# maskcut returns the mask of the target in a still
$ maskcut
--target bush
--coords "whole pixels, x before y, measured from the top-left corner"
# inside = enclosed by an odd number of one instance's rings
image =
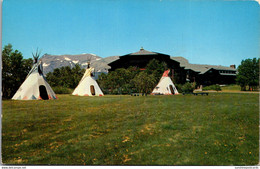
[[[111,94],[109,90],[110,89],[100,88],[104,95]]]
[[[181,89],[183,91],[181,92],[189,93],[193,92],[193,91],[195,88],[195,83],[188,83],[188,82],[184,84]]]
[[[175,88],[176,87],[178,92],[181,93],[182,93],[182,84],[175,84]]]
[[[73,89],[65,87],[59,86],[55,86],[57,87],[52,87],[53,91],[57,94],[72,94],[73,90]]]
[[[221,89],[220,85],[211,85],[209,86],[203,87],[203,90],[210,90],[221,91]]]
[[[119,89],[117,87],[115,90],[114,88],[111,92],[111,94],[115,95],[119,95],[120,93]]]

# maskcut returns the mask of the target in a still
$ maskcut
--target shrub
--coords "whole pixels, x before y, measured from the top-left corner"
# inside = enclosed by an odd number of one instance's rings
[[[195,83],[188,83],[188,82],[184,84],[181,89],[183,91],[181,92],[189,93],[193,92],[193,91],[195,88]]]
[[[73,89],[65,87],[59,86],[55,86],[57,87],[52,87],[53,91],[57,94],[72,94],[73,90]]]
[[[222,90],[220,86],[221,85],[215,85],[215,90],[217,91],[221,91]]]
[[[115,90],[114,88],[111,92],[111,94],[116,95],[120,94],[119,93],[119,89],[117,87]]]
[[[203,87],[203,90],[210,90],[221,91],[221,89],[220,85],[211,85],[209,86]]]
[[[110,89],[101,88],[101,92],[102,91],[104,95],[109,94],[111,94],[109,90]]]
[[[178,92],[181,93],[182,93],[182,84],[175,84],[175,88],[176,87]]]

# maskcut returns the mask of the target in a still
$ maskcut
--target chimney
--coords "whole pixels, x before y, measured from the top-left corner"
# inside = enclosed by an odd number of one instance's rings
[[[230,67],[236,69],[236,65],[230,65]]]

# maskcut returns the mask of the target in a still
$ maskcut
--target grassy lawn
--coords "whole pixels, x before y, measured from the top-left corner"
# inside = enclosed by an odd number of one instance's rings
[[[80,165],[254,165],[258,164],[259,154],[259,94],[233,93],[210,93],[209,96],[196,96],[190,95],[133,97],[125,96],[82,97],[67,95],[58,95],[59,100],[39,101],[3,101],[2,134],[2,161],[6,164],[51,164]]]
[[[241,91],[241,87],[238,85],[229,85],[225,86],[222,86],[221,89],[222,92],[239,92],[243,93],[248,92],[255,93],[260,92],[256,90],[250,91],[249,86],[246,87],[246,91]]]
[[[234,91],[241,92],[241,87],[238,85],[228,85],[226,86],[222,86],[221,89],[223,92],[230,92]]]

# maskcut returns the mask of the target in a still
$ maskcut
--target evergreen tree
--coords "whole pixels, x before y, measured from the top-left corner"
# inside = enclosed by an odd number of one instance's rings
[[[155,78],[156,81],[159,81],[164,71],[168,69],[167,64],[165,62],[161,62],[155,59],[152,59],[147,65],[145,71],[146,73],[150,75],[151,74],[153,74]]]

